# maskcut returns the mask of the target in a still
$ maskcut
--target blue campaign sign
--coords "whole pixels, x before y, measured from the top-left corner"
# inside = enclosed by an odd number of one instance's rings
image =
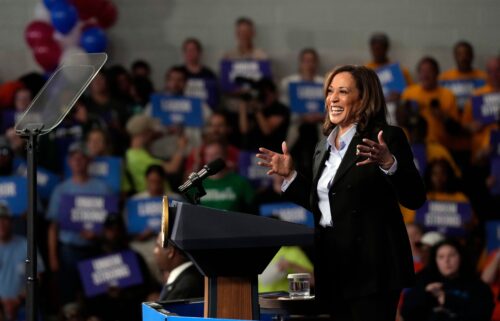
[[[0,202],[6,203],[10,210],[13,215],[17,216],[22,214],[27,211],[27,178],[20,176],[9,176],[7,177],[0,177]]]
[[[492,152],[491,156],[492,158],[499,157],[500,157],[500,130],[495,130],[490,132],[490,144]]]
[[[88,195],[70,195],[66,194],[61,196],[61,204],[59,210],[59,222],[61,229],[75,231],[88,230],[98,233],[102,231],[103,225],[107,217],[111,214],[116,215],[118,212],[118,196]]]
[[[497,122],[500,118],[500,93],[492,93],[479,96],[473,96],[472,99],[473,117],[478,121],[484,124],[489,124]]]
[[[434,230],[449,236],[463,236],[465,233],[465,227],[467,223],[471,222],[472,218],[472,208],[468,202],[438,201],[427,201],[421,208],[416,211],[415,221],[424,226],[426,230]]]
[[[244,177],[248,179],[254,187],[262,187],[269,186],[272,182],[272,178],[266,174],[268,169],[257,164],[259,160],[255,156],[256,152],[248,151],[240,151],[239,156],[239,174]]]
[[[414,158],[414,162],[419,172],[422,176],[424,175],[427,164],[427,156],[425,144],[413,144],[411,147],[413,154]]]
[[[152,112],[152,116],[160,119],[163,125],[182,125],[190,127],[202,127],[204,122],[203,123],[202,101],[200,98],[192,97],[174,96],[162,94],[151,94]]]
[[[272,78],[271,65],[269,61],[263,60],[229,60],[222,60],[220,65],[221,71],[220,75],[221,75],[220,81],[222,90],[227,93],[233,92],[242,87],[238,82],[238,78],[248,79],[253,81],[257,81],[263,78]]]
[[[0,113],[0,132],[5,133],[7,129],[13,127],[15,123],[16,115],[16,111],[12,110],[2,110]]]
[[[496,157],[491,160],[491,175],[495,178],[495,182],[493,186],[491,187],[491,191],[492,195],[500,195],[500,157]]]
[[[159,232],[161,228],[161,222],[163,206],[162,205],[162,197],[149,197],[151,198],[129,199],[126,204],[127,214],[127,225],[129,233],[134,234],[140,233],[148,229],[157,232]]]
[[[448,80],[440,81],[441,85],[451,90],[454,94],[457,99],[457,105],[461,111],[468,100],[471,96],[474,90],[485,85],[487,83],[482,79],[466,79],[464,80]]]
[[[402,71],[398,63],[394,63],[378,68],[375,70],[378,76],[380,81],[383,88],[384,95],[387,96],[392,92],[401,93],[405,89],[407,84]]]
[[[123,163],[121,158],[117,157],[98,157],[93,159],[89,166],[88,171],[90,176],[99,179],[103,180],[114,192],[118,193],[121,188],[121,183],[123,168]]]
[[[185,93],[187,97],[196,97],[207,103],[212,109],[218,106],[219,98],[217,81],[215,79],[199,78],[191,78],[187,81]]]
[[[286,221],[294,223],[302,224],[310,227],[314,227],[314,219],[313,214],[309,211],[300,206],[290,202],[281,202],[277,203],[272,203],[264,204],[260,206],[260,216],[272,217],[273,216],[278,218],[283,221]]]
[[[49,199],[51,195],[53,190],[56,186],[61,181],[61,177],[52,172],[38,165],[37,170],[37,187],[39,195],[43,199]],[[15,167],[16,168],[15,172],[23,177],[27,177],[27,164],[24,160],[20,160]]]
[[[142,284],[143,281],[137,258],[137,254],[131,251],[124,251],[79,262],[78,268],[86,296],[91,297],[107,292],[110,287],[114,287],[122,289],[135,285]]]
[[[299,114],[312,113],[323,113],[325,108],[324,107],[324,102],[325,98],[322,85],[312,82],[291,82],[288,89],[290,105],[291,111]]]
[[[490,221],[486,222],[486,232],[487,242],[487,244],[486,242],[488,254],[500,248],[500,220],[492,220],[494,221]]]

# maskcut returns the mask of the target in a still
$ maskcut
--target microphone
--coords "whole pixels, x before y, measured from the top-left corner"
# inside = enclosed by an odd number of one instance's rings
[[[188,177],[187,181],[178,188],[181,193],[185,191],[191,187],[204,179],[209,176],[216,174],[226,166],[225,161],[219,158],[203,166],[201,170],[197,172],[192,172]]]

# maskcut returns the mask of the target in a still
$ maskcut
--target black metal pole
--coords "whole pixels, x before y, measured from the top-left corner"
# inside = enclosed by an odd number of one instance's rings
[[[36,226],[37,206],[37,148],[38,136],[40,131],[37,127],[31,130],[28,130],[27,153],[27,158],[28,166],[27,170],[28,186],[28,205],[27,228],[27,239],[28,237],[27,248],[26,271],[27,272],[26,287],[26,311],[27,321],[35,321],[37,312],[38,301],[37,294],[38,283],[37,270],[37,230]]]

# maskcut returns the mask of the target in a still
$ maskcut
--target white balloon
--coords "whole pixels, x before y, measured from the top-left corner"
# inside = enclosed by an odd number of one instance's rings
[[[81,29],[82,23],[78,22],[75,26],[70,32],[65,35],[57,31],[54,32],[54,39],[59,42],[62,48],[70,48],[79,46],[80,39],[81,35]]]
[[[45,6],[41,0],[40,2],[39,2],[35,5],[34,12],[34,20],[39,20],[51,23],[51,18],[50,13]]]

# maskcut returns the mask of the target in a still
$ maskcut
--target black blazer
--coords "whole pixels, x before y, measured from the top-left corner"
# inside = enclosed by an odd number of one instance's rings
[[[398,203],[410,209],[417,209],[424,203],[426,196],[423,182],[414,164],[411,150],[404,133],[399,127],[386,125],[362,136],[356,132],[347,150],[334,178],[329,194],[333,227],[328,230],[330,234],[327,243],[320,236],[325,230],[318,225],[321,215],[318,205],[317,184],[329,155],[328,145],[325,138],[318,143],[313,158],[313,182],[308,182],[299,174],[285,192],[284,196],[313,212],[316,225],[316,253],[323,253],[315,258],[316,295],[320,298],[333,297],[332,288],[336,295],[340,295],[345,298],[351,298],[410,287],[414,282],[414,272],[410,245]],[[383,129],[383,137],[390,151],[395,157],[398,163],[396,172],[391,176],[384,174],[376,163],[357,167],[356,162],[363,161],[356,154],[356,145],[362,144],[362,138],[369,138],[376,142],[379,129]]]
[[[166,285],[163,287],[167,287],[162,293],[159,299],[159,301],[177,300],[182,299],[199,298],[204,296],[204,278],[193,264],[191,266],[184,270],[177,278],[172,284]]]

